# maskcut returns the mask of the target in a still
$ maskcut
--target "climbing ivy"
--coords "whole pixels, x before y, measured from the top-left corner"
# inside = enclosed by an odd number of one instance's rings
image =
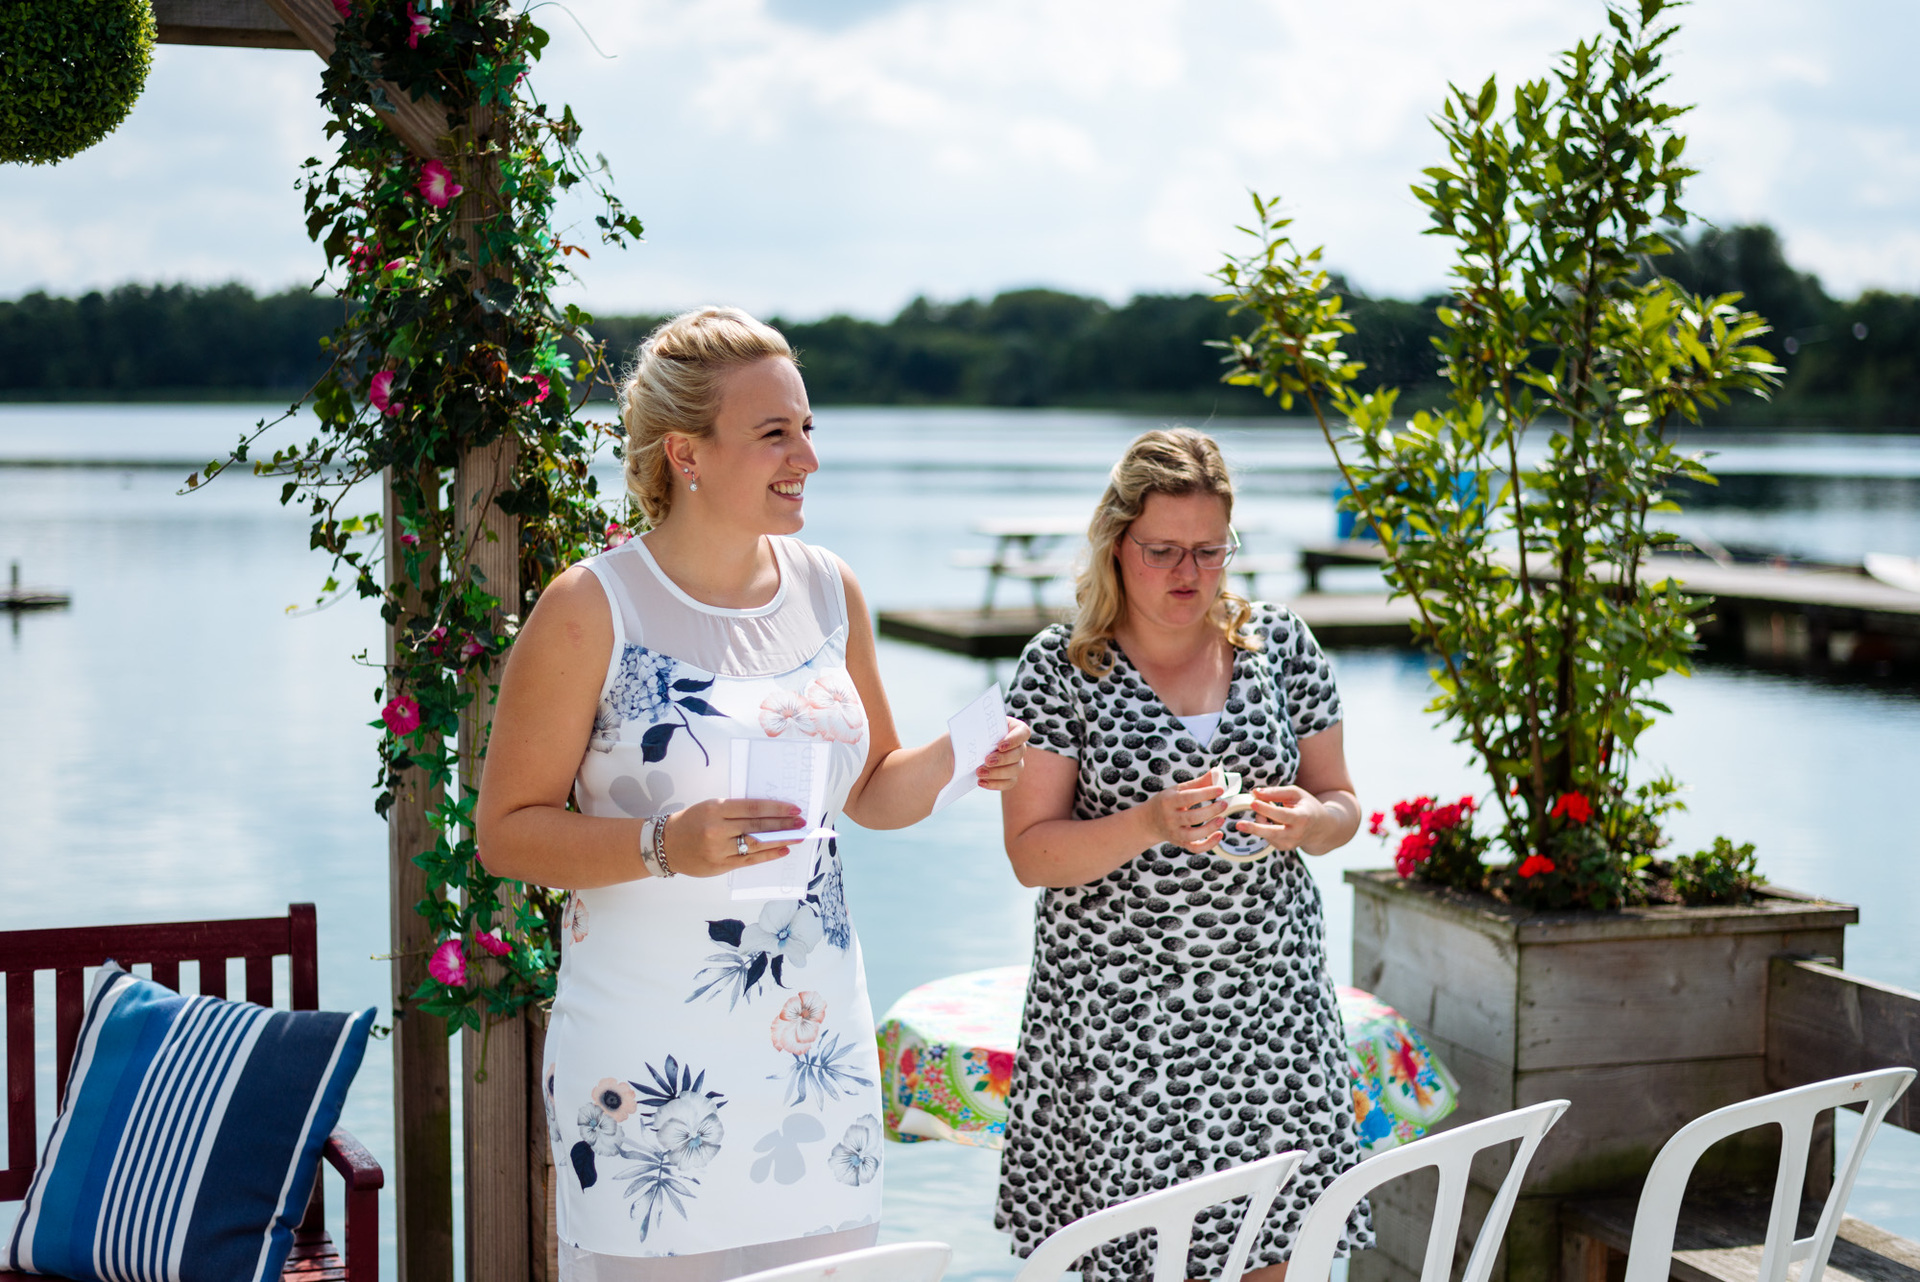
[[[311,545],[332,559],[321,597],[351,593],[380,600],[384,619],[401,630],[395,653],[381,667],[378,812],[387,815],[412,766],[429,782],[434,846],[415,855],[431,891],[416,907],[437,935],[427,979],[413,996],[420,1010],[475,1029],[553,994],[563,895],[491,877],[479,863],[471,831],[477,769],[458,768],[460,718],[490,704],[517,623],[558,570],[601,548],[614,523],[588,467],[617,426],[589,420],[583,409],[608,374],[587,313],[552,297],[586,249],[553,225],[557,198],[578,186],[597,208],[588,238],[617,247],[640,237],[642,226],[612,194],[604,161],[586,159],[573,113],[541,103],[527,76],[549,38],[526,14],[496,0],[333,0],[341,15],[321,94],[339,150],[333,162],[306,161],[302,182],[309,235],[326,250],[326,284],[343,300],[342,323],[323,343],[333,362],[316,386],[281,419],[263,423],[187,485],[192,489],[248,457],[262,433],[307,407],[319,422],[310,440],[250,461],[256,473],[284,478],[281,502],[303,504],[312,518]],[[475,566],[453,480],[461,455],[505,439],[514,442],[517,462],[496,506],[518,522],[521,594],[505,601]],[[438,159],[410,153],[383,117],[405,98],[445,113]],[[364,511],[370,484],[386,474],[390,515]]]

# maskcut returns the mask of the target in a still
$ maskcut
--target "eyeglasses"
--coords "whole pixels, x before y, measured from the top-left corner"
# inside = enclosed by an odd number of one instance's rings
[[[1240,546],[1236,535],[1232,543],[1189,547],[1171,543],[1145,542],[1134,537],[1129,533],[1126,538],[1140,547],[1142,559],[1147,566],[1158,569],[1171,569],[1179,566],[1191,554],[1197,568],[1203,570],[1216,570],[1224,568],[1232,559]]]

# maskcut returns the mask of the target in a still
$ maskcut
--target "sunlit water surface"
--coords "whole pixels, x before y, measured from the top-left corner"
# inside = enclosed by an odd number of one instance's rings
[[[70,590],[72,609],[17,618],[0,642],[0,928],[273,914],[293,900],[318,903],[323,1004],[348,1009],[385,1000],[386,833],[371,811],[376,676],[353,657],[382,647],[377,612],[358,600],[307,612],[326,567],[307,547],[306,518],[277,504],[278,485],[237,473],[194,495],[176,494],[184,475],[227,446],[260,413],[246,407],[0,407],[0,561],[20,560],[25,580]],[[1863,906],[1846,951],[1850,970],[1920,989],[1920,838],[1908,810],[1920,772],[1920,702],[1909,689],[1835,685],[1717,666],[1663,689],[1674,711],[1645,741],[1648,768],[1669,767],[1690,786],[1689,810],[1672,824],[1679,849],[1696,849],[1718,834],[1755,842],[1774,881]],[[844,555],[876,607],[975,603],[981,572],[953,566],[953,552],[985,547],[969,525],[988,515],[1085,514],[1123,443],[1155,420],[1063,412],[827,410],[818,412],[822,472],[809,484],[807,537]],[[1026,959],[1032,896],[1013,880],[1000,849],[997,806],[978,795],[903,833],[855,833],[843,844],[877,1012],[913,986],[947,974]],[[1920,555],[1920,438],[1763,437],[1719,441],[1727,484],[1678,522],[1715,538],[1843,559],[1874,550]],[[1406,795],[1474,790],[1462,751],[1422,713],[1431,689],[1418,658],[1385,651],[1335,652],[1353,772],[1370,809]],[[1010,1277],[1014,1264],[991,1225],[992,1153],[926,1142],[889,1148],[884,1237],[951,1240],[957,1278]],[[1249,551],[1277,552],[1331,535],[1325,446],[1299,423],[1213,425],[1238,472]],[[937,734],[949,712],[1010,671],[883,640],[880,662],[896,717],[909,742]],[[1885,1132],[1853,1202],[1854,1213],[1920,1238],[1920,1140]],[[1351,898],[1340,871],[1384,863],[1383,849],[1365,837],[1313,864],[1326,896],[1333,969],[1349,972]],[[391,1163],[390,1067],[384,1043],[372,1045],[343,1122]],[[1283,599],[1297,584],[1276,576],[1261,594]]]

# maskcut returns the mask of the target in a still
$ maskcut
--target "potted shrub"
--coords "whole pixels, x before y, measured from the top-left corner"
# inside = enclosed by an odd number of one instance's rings
[[[1660,101],[1662,49],[1675,31],[1662,0],[1610,11],[1608,31],[1563,53],[1551,76],[1514,88],[1453,89],[1434,123],[1448,154],[1413,189],[1456,254],[1438,353],[1452,392],[1446,405],[1396,418],[1394,389],[1361,390],[1363,369],[1340,349],[1350,327],[1317,250],[1295,246],[1273,202],[1255,197],[1254,250],[1221,270],[1227,298],[1257,321],[1250,334],[1227,341],[1230,382],[1258,386],[1288,408],[1303,399],[1333,450],[1357,527],[1380,541],[1388,587],[1414,603],[1416,637],[1434,656],[1434,710],[1485,771],[1486,792],[1443,807],[1424,797],[1374,818],[1376,833],[1396,840],[1397,871],[1355,873],[1354,978],[1414,1020],[1461,1082],[1462,1121],[1562,1095],[1576,1103],[1537,1156],[1509,1235],[1507,1268],[1528,1279],[1558,1272],[1557,1200],[1567,1195],[1632,1192],[1663,1139],[1699,1112],[1762,1092],[1766,958],[1778,951],[1839,952],[1856,910],[1778,891],[1754,894],[1750,859],[1725,844],[1670,868],[1655,861],[1678,790],[1671,778],[1635,776],[1635,746],[1659,714],[1658,679],[1688,672],[1700,606],[1658,568],[1675,478],[1711,483],[1704,461],[1679,449],[1672,432],[1738,392],[1765,394],[1779,372],[1755,341],[1767,327],[1734,296],[1697,297],[1656,272],[1669,236],[1686,223],[1681,108]],[[1404,1242],[1408,1216],[1381,1213],[1382,1249],[1354,1262],[1355,1280],[1419,1270],[1423,1240]],[[1763,1155],[1727,1148],[1707,1176],[1744,1179]],[[1753,899],[1743,906],[1684,907],[1675,887]],[[1477,1171],[1482,1209],[1503,1171]]]

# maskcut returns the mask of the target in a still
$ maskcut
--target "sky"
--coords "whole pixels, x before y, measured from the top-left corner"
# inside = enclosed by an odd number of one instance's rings
[[[1105,297],[1203,290],[1248,212],[1247,190],[1282,194],[1298,235],[1369,294],[1414,297],[1444,285],[1448,257],[1407,188],[1442,154],[1429,122],[1450,84],[1544,76],[1556,52],[1602,26],[1598,0],[811,0],[547,0],[539,16],[554,38],[532,81],[543,99],[571,103],[626,202],[648,225],[645,245],[595,254],[566,295],[605,315],[723,302],[797,319],[839,312],[885,317],[919,294],[947,300],[1042,284]],[[1790,258],[1843,298],[1870,287],[1920,291],[1920,78],[1911,74],[1920,8],[1910,0],[1696,0],[1671,50],[1672,98],[1688,102],[1693,211],[1717,225],[1766,220],[1782,232]],[[0,166],[0,299],[39,289],[65,294],[127,281],[244,282],[262,290],[309,283],[322,269],[293,186],[302,160],[325,150],[316,58],[306,52],[162,46],[141,101],[115,135],[58,167]]]

